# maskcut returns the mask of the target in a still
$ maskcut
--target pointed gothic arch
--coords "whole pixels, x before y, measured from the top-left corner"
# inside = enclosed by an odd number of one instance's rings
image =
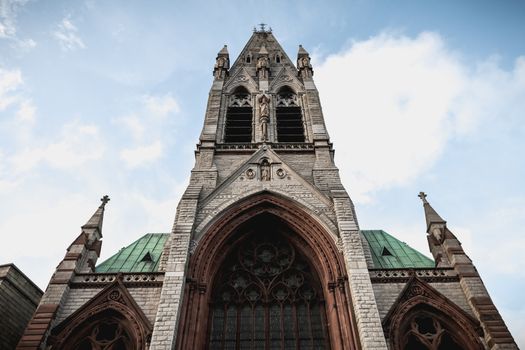
[[[383,321],[383,326],[390,342],[391,350],[398,350],[425,349],[432,350],[452,350],[456,349],[471,350],[478,350],[485,349],[480,340],[483,335],[479,322],[442,294],[425,282],[414,276],[407,284]]]
[[[200,240],[194,253],[190,258],[187,281],[177,340],[177,349],[187,349],[190,345],[196,349],[205,349],[210,335],[210,305],[213,301],[215,283],[220,280],[221,268],[239,246],[247,227],[253,227],[253,223],[264,217],[278,221],[282,227],[286,227],[288,233],[282,237],[307,260],[313,275],[318,276],[320,293],[326,306],[323,315],[326,319],[328,340],[332,349],[357,349],[357,338],[342,254],[337,248],[331,235],[311,215],[290,200],[268,193],[261,193],[238,203],[225,210],[209,227]]]
[[[114,282],[105,288],[89,301],[68,317],[52,330],[49,343],[53,349],[76,349],[87,350],[103,348],[115,350],[134,349],[138,350],[147,349],[152,331],[152,325],[118,277]]]

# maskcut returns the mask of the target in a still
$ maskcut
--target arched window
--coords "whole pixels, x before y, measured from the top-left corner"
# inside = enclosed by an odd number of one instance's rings
[[[453,350],[478,349],[477,344],[473,344],[467,339],[465,339],[465,335],[456,324],[456,322],[446,315],[431,307],[421,306],[409,313],[404,321],[399,331],[401,335],[400,350]]]
[[[251,94],[243,87],[238,87],[230,97],[229,100],[226,117],[225,128],[224,141],[228,143],[234,143],[238,142],[242,143],[251,142],[252,138],[252,116],[253,112]]]
[[[323,297],[319,280],[307,261],[270,220],[264,220],[259,223],[257,228],[246,234],[231,252],[220,269],[214,283],[210,312],[208,349],[328,349],[329,345],[326,327]]]
[[[305,138],[301,108],[299,105],[297,96],[289,87],[283,87],[277,95],[276,111],[277,127],[277,134],[278,142],[304,142]]]
[[[101,349],[108,350],[118,350],[137,349],[136,342],[132,335],[131,326],[127,320],[120,314],[112,310],[108,310],[95,315],[88,319],[75,329],[71,336],[67,339],[61,349],[67,349],[90,350],[97,350]]]

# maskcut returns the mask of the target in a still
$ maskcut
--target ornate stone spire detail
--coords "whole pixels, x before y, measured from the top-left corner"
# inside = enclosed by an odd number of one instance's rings
[[[439,225],[444,227],[446,225],[446,221],[443,219],[441,217],[434,209],[427,200],[426,197],[428,196],[424,192],[420,192],[418,196],[422,200],[424,208],[425,217],[427,226],[427,233],[431,233],[432,225]]]
[[[105,206],[110,200],[109,196],[105,195],[99,200],[101,200],[101,204],[100,205],[92,216],[86,223],[86,224],[81,227],[83,232],[87,232],[89,230],[97,229],[99,234],[102,235],[102,227],[104,214]]]
[[[215,64],[213,74],[216,80],[217,79],[222,79],[229,74],[229,67],[230,63],[229,58],[229,53],[227,49],[227,45],[224,45],[224,46],[218,53]]]
[[[311,78],[312,78],[313,74],[313,70],[312,66],[310,62],[310,58],[309,53],[301,46],[303,45],[299,45],[297,60],[298,75],[304,79]]]

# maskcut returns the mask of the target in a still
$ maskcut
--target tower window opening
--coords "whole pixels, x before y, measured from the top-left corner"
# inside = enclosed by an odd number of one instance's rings
[[[277,95],[277,102],[276,113],[278,142],[304,142],[305,138],[304,131],[301,108],[298,103],[297,95],[289,89],[285,88]]]
[[[242,143],[251,142],[252,138],[252,117],[253,111],[251,103],[251,96],[243,87],[230,97],[229,104],[227,110],[225,126],[225,134],[224,141],[228,143]]]

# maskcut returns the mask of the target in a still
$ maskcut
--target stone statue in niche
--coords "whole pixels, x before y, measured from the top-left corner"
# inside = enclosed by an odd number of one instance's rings
[[[267,159],[265,159],[261,162],[260,167],[260,171],[261,181],[270,181],[271,177],[270,172],[271,170],[270,165]]]
[[[258,75],[260,79],[267,79],[268,77],[268,58],[265,56],[261,56],[263,57],[259,57],[257,63],[257,69]]]
[[[310,62],[310,57],[306,55],[299,58],[297,64],[300,75],[304,78],[308,78],[313,76],[313,72],[312,66]]]
[[[227,57],[222,56],[218,56],[214,67],[214,74],[215,78],[220,79],[224,77],[224,73],[228,71],[229,65],[229,61]]]
[[[260,116],[259,119],[261,126],[261,133],[262,141],[267,141],[268,139],[268,133],[269,111],[269,105],[270,99],[266,94],[262,94],[258,99],[259,103],[259,112]]]

